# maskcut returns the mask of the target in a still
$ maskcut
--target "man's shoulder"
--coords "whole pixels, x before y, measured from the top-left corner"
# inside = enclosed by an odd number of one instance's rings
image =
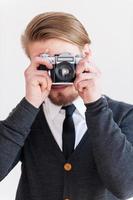
[[[132,111],[133,113],[133,104],[126,103],[126,102],[113,99],[107,96],[105,96],[106,99],[108,103],[109,108],[113,111],[114,114],[120,113],[119,114],[125,115],[129,112]]]

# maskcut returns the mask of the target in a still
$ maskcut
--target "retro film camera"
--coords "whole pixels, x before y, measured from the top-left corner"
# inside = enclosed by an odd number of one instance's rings
[[[62,53],[62,54],[51,56],[50,56],[47,54],[41,54],[40,56],[53,65],[53,67],[52,69],[48,69],[45,65],[40,65],[38,68],[38,70],[44,70],[48,71],[49,74],[52,80],[52,84],[54,85],[71,84],[74,82],[76,75],[76,71],[75,73],[76,66],[78,63],[82,58],[82,57],[78,55],[74,56],[73,56],[69,53]]]

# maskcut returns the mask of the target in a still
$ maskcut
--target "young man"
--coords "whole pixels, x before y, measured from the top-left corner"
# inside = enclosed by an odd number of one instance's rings
[[[133,139],[133,125],[132,121],[133,117],[133,106],[120,102],[115,101],[101,94],[101,72],[90,62],[91,52],[89,47],[90,41],[89,37],[83,26],[74,16],[67,13],[57,12],[48,12],[37,16],[29,23],[22,37],[22,43],[26,53],[32,62],[25,72],[26,86],[26,96],[24,100],[26,105],[26,110],[34,111],[40,109],[32,125],[30,133],[26,132],[23,135],[21,131],[16,134],[12,132],[7,136],[3,134],[4,140],[0,142],[0,150],[1,162],[0,172],[1,180],[10,171],[19,160],[22,162],[22,172],[16,196],[16,200],[70,200],[108,200],[125,199],[133,196],[133,149],[132,145]],[[50,58],[61,54],[67,52],[75,58],[77,54],[82,57],[76,66],[76,77],[72,84],[54,84],[51,76],[48,72],[53,70],[53,65],[50,61],[41,55],[48,54]],[[73,113],[67,113],[66,107],[73,105],[75,106]],[[37,70],[40,65],[45,65],[46,70]],[[11,121],[16,123],[16,117]],[[27,116],[28,122],[31,116]],[[72,126],[67,124],[71,121]],[[71,127],[73,131],[67,130]],[[22,117],[22,124],[25,119]],[[23,113],[22,110],[19,119]],[[66,70],[62,72],[66,74]]]

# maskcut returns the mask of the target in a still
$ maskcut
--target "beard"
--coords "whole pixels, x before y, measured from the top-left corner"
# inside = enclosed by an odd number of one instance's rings
[[[49,98],[53,104],[54,103],[55,105],[59,105],[59,106],[63,105],[67,105],[73,102],[78,96],[78,92],[72,89],[64,92],[63,91],[59,92],[61,91],[55,92],[54,90],[50,92],[49,97]]]

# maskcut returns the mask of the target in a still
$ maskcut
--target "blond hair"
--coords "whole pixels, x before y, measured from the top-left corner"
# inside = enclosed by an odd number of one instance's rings
[[[81,23],[76,17],[71,14],[62,12],[47,12],[38,15],[32,19],[30,23],[27,26],[21,38],[23,48],[28,56],[28,44],[37,41],[46,41],[44,40],[55,38],[63,40],[71,43],[76,45],[80,48],[82,49],[86,43],[90,44],[91,42],[89,38],[88,34],[84,27]]]

